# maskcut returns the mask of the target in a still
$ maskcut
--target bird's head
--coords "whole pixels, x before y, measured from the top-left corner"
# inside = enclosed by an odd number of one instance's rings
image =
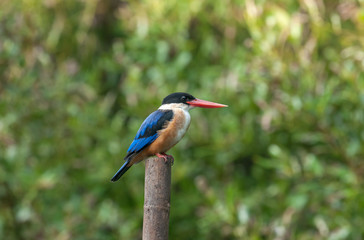
[[[171,108],[178,107],[184,109],[184,110],[188,110],[194,107],[211,108],[216,108],[227,107],[227,105],[212,102],[195,98],[195,97],[187,93],[179,92],[175,93],[173,93],[164,98],[163,103],[162,101],[162,106],[164,106],[167,108]]]

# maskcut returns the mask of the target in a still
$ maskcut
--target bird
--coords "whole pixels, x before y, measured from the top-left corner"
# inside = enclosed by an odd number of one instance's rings
[[[116,181],[133,165],[153,155],[162,158],[166,161],[168,161],[169,156],[173,162],[174,158],[170,155],[166,154],[166,152],[179,142],[185,134],[189,127],[191,120],[189,110],[195,107],[210,108],[216,108],[229,107],[226,105],[212,102],[196,98],[190,94],[182,92],[177,92],[169,95],[163,99],[162,104],[157,110],[153,112],[145,119],[128,149],[124,160],[126,161],[111,179],[112,183]]]

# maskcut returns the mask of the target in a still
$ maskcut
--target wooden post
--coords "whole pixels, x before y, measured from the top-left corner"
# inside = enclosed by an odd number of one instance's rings
[[[172,163],[169,157],[167,162],[162,158],[154,157],[146,159],[145,172],[145,181],[144,204],[143,231],[143,240],[168,240],[169,218],[170,206],[171,184],[171,167]]]

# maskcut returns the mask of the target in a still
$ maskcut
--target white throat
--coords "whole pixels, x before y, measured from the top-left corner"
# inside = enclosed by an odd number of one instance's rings
[[[164,104],[162,105],[157,109],[162,110],[166,110],[181,109],[188,112],[188,111],[194,107],[191,106],[186,104],[180,103],[168,103],[170,104]]]

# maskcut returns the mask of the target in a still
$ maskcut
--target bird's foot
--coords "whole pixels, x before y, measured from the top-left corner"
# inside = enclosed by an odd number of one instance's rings
[[[168,161],[168,159],[169,157],[171,161],[171,165],[173,165],[174,161],[174,159],[172,155],[169,155],[163,152],[161,153],[157,153],[156,156],[164,159],[165,163],[169,162]]]
[[[157,153],[156,156],[160,158],[163,158],[166,163],[168,160],[167,156],[168,158],[168,156],[162,153],[163,154]]]
[[[169,155],[163,152],[162,154],[163,154],[169,158],[170,158],[171,162],[171,165],[175,164],[174,163],[174,157],[171,155]]]

